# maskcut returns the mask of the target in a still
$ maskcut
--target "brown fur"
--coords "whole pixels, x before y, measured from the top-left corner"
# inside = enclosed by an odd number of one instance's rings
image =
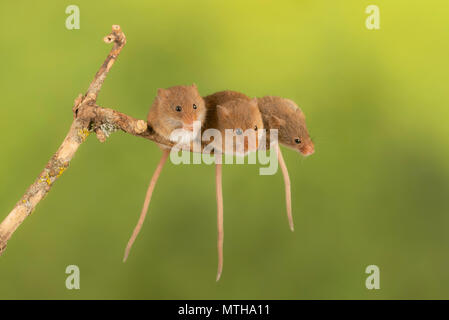
[[[226,102],[232,100],[238,99],[247,100],[251,100],[249,97],[242,93],[234,91],[228,90],[224,91],[221,91],[204,97],[205,103],[206,101],[206,106],[214,106],[225,103]]]
[[[212,117],[208,117],[204,128],[213,128],[219,130],[223,138],[221,150],[224,150],[225,144],[224,138],[225,138],[225,129],[231,129],[233,130],[240,129],[244,132],[249,129],[254,129],[257,138],[257,130],[263,129],[263,123],[262,116],[257,105],[257,99],[250,99],[245,96],[245,99],[235,98],[233,100],[229,100],[225,102],[221,101],[219,105],[212,105],[208,104],[208,115],[214,114]],[[248,152],[248,142],[245,136],[245,144],[244,151]]]
[[[207,109],[207,119],[205,122],[204,129],[217,129],[221,134],[223,140],[221,145],[213,147],[225,152],[225,129],[240,129],[244,132],[249,129],[255,129],[257,125],[257,130],[263,129],[263,122],[262,117],[258,108],[256,99],[250,99],[246,96],[242,94],[230,91],[224,91],[205,97]],[[222,176],[222,167],[221,163],[216,163],[216,184],[217,206],[217,240],[218,262],[216,281],[220,279],[223,269],[223,245],[224,237],[223,214]],[[244,136],[244,152],[248,152],[248,139]],[[255,148],[257,148],[257,139]],[[234,151],[237,151],[235,147],[234,145]],[[257,131],[253,131],[255,132],[257,137]]]
[[[314,150],[314,145],[309,135],[305,121],[305,116],[301,109],[291,100],[279,97],[271,96],[266,96],[257,99],[259,108],[263,118],[266,128],[278,129],[278,141],[284,145],[300,152],[305,155],[313,154]],[[294,140],[298,138],[302,141],[298,145]]]
[[[234,91],[226,90],[228,91],[222,91],[203,97],[206,104],[207,113],[206,118],[205,128],[217,128],[218,126],[217,112],[216,107],[221,104],[222,105],[227,102],[237,99],[246,100],[252,100],[242,93]]]
[[[197,120],[203,122],[206,115],[206,110],[205,103],[198,90],[195,84],[190,86],[176,86],[166,89],[158,89],[158,93],[148,114],[147,122],[160,135],[168,139],[173,130],[178,129],[183,127],[183,125],[190,126]],[[175,110],[176,106],[181,106],[182,110],[180,113]],[[193,108],[194,103],[197,107],[197,109]]]
[[[257,99],[258,106],[263,119],[265,130],[278,129],[278,139],[279,143],[298,151],[303,154],[308,155],[314,152],[314,145],[310,137],[306,126],[304,113],[301,110],[292,100],[273,96],[267,96]],[[228,90],[215,93],[204,98],[206,103],[208,123],[210,118],[212,128],[217,126],[217,121],[215,109],[216,105],[221,104],[234,99],[250,100],[249,97],[242,93]],[[302,143],[298,144],[295,141],[296,137],[300,139]],[[268,147],[269,141],[266,142]]]
[[[205,117],[206,113],[205,103],[198,91],[196,85],[190,86],[177,86],[166,89],[158,89],[158,93],[148,114],[147,122],[159,135],[169,139],[173,130],[192,125],[194,121],[198,120],[202,123]],[[125,252],[124,263],[128,256],[134,242],[141,229],[148,210],[153,192],[161,172],[169,155],[169,148],[160,145],[163,149],[163,154],[157,168],[152,177],[149,185],[141,214],[138,222],[129,241]],[[182,108],[181,112],[176,111],[177,105]],[[195,110],[193,107],[194,103],[197,107]]]
[[[224,133],[224,129],[235,129],[239,128],[244,131],[248,129],[255,129],[256,125],[258,129],[263,129],[263,122],[261,114],[258,107],[256,99],[248,100],[236,99],[217,105],[217,113],[219,121],[217,129]]]

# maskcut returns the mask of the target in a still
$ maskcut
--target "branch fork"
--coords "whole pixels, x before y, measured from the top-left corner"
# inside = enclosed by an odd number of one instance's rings
[[[111,33],[102,39],[107,43],[113,43],[112,49],[99,69],[85,94],[79,94],[75,101],[72,109],[74,118],[68,133],[59,148],[46,165],[42,171],[11,211],[0,224],[0,256],[5,250],[8,242],[15,231],[34,210],[37,205],[48,193],[56,181],[66,170],[79,147],[93,131],[101,142],[105,142],[111,133],[120,130],[129,134],[147,139],[163,145],[173,146],[173,143],[156,134],[152,128],[147,126],[146,121],[137,119],[109,108],[100,107],[96,103],[98,94],[110,69],[118,57],[126,42],[126,38],[119,25],[113,25]]]

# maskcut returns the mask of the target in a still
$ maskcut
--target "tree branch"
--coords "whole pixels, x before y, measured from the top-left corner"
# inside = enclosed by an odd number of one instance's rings
[[[138,120],[114,110],[97,106],[96,102],[97,96],[110,69],[116,60],[126,42],[126,38],[118,25],[114,25],[110,34],[103,39],[107,43],[114,43],[113,47],[91,83],[86,93],[78,96],[73,107],[74,120],[64,140],[58,150],[48,162],[43,170],[4,220],[0,223],[0,255],[5,251],[7,243],[15,231],[21,224],[33,211],[37,205],[46,195],[56,181],[68,167],[70,162],[81,144],[85,141],[91,132],[95,132],[98,138],[102,143],[114,131],[119,130],[168,146],[173,146],[173,143],[156,134],[147,124],[144,120]]]

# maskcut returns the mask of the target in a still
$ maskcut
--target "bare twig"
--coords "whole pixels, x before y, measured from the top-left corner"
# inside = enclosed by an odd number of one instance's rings
[[[104,42],[109,43],[115,42],[114,43],[113,47],[106,59],[95,76],[87,91],[87,95],[92,95],[96,98],[109,71],[115,61],[126,43],[126,38],[119,25],[112,25],[112,32],[108,36],[104,37]]]
[[[4,252],[8,241],[19,226],[33,211],[39,202],[44,198],[58,178],[63,174],[79,147],[86,139],[91,132],[95,132],[100,141],[105,141],[109,134],[117,130],[121,130],[127,133],[145,138],[158,143],[173,146],[173,144],[155,133],[143,120],[138,120],[114,110],[100,107],[96,105],[97,96],[109,71],[126,42],[125,36],[118,25],[114,25],[110,34],[103,39],[107,43],[114,42],[113,48],[96,74],[85,95],[78,95],[73,108],[74,120],[67,135],[58,150],[49,161],[43,170],[5,219],[0,224],[0,255]]]

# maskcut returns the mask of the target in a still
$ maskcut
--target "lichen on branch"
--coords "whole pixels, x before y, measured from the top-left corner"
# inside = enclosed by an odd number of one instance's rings
[[[144,120],[139,120],[109,108],[102,108],[96,104],[98,94],[110,69],[126,43],[126,38],[119,25],[113,25],[111,33],[104,38],[105,43],[113,43],[113,47],[96,74],[86,93],[78,95],[72,108],[74,119],[68,133],[59,148],[47,163],[45,167],[12,210],[0,224],[0,255],[5,251],[8,241],[19,226],[33,211],[37,205],[51,189],[56,180],[65,172],[79,147],[93,131],[102,143],[108,138],[110,134],[118,130],[168,146],[173,146],[173,143],[156,134],[147,124]]]

